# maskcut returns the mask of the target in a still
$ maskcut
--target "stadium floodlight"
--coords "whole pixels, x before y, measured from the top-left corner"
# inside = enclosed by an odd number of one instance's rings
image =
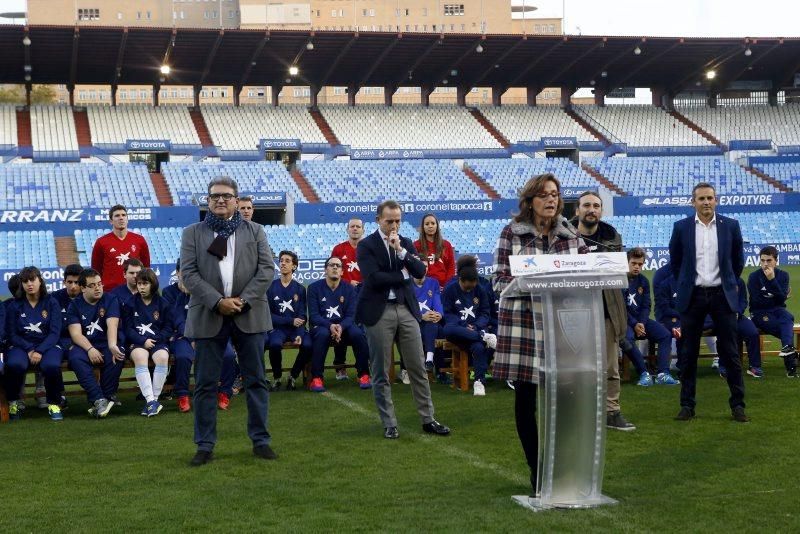
[[[752,55],[752,50],[748,47],[747,47],[744,52],[744,55],[749,57],[750,56]]]
[[[447,85],[448,84],[448,80],[447,79],[443,79],[442,82],[443,85]]]
[[[30,46],[31,44],[31,40],[28,35],[25,35],[25,36],[22,41],[23,45],[26,46]]]
[[[708,80],[713,80],[716,76],[716,72],[713,70],[708,70],[705,75]]]
[[[600,75],[602,76],[600,77],[606,78],[608,75],[607,71],[603,70],[605,71],[602,71]]]
[[[476,48],[476,52],[478,53],[482,53],[484,50],[484,49],[481,44],[478,44]]]
[[[29,73],[33,70],[32,69],[31,65],[24,65],[24,72]]]
[[[458,72],[456,69],[452,69],[450,72],[451,76],[457,76]]]
[[[636,46],[633,52],[636,55],[640,55],[641,53],[641,49],[637,46]]]
[[[306,49],[309,50],[309,51],[314,49],[314,45],[313,42],[309,41],[306,45]]]
[[[292,65],[289,69],[289,74],[292,76],[297,76],[299,72],[299,70],[297,66]]]
[[[171,70],[171,68],[170,66],[165,64],[160,67],[160,70],[161,74],[167,75],[170,74]]]

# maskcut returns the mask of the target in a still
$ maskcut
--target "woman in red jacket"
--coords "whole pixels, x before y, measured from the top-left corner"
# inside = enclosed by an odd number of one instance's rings
[[[427,265],[427,276],[437,280],[441,288],[455,275],[455,259],[452,244],[442,238],[438,219],[434,214],[428,213],[423,217],[419,231],[419,238],[414,244],[421,258]]]

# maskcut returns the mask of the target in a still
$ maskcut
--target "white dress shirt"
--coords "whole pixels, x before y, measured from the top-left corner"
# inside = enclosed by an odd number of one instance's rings
[[[235,233],[230,235],[227,241],[227,249],[225,257],[219,262],[220,272],[223,285],[223,293],[224,297],[231,297],[232,293],[234,270],[235,238]],[[217,238],[217,233],[214,233],[214,237]]]
[[[392,258],[390,246],[388,242],[388,238],[379,228],[378,230],[379,234],[383,240],[391,264]],[[396,252],[397,259],[401,261],[405,259],[407,252],[403,247],[399,252]],[[396,300],[396,296],[393,289],[390,288],[388,296],[388,300]],[[403,270],[404,279],[408,279],[410,277],[404,267]]]
[[[696,214],[695,219],[695,228],[696,272],[695,285],[703,287],[716,287],[722,285],[720,273],[716,215],[715,213],[713,218],[707,225],[702,222]]]

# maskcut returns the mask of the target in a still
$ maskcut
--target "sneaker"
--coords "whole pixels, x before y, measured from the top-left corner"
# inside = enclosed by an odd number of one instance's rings
[[[100,398],[94,402],[93,415],[98,418],[105,418],[115,404],[115,402],[104,398]]]
[[[515,391],[515,387],[513,381],[511,380],[506,380],[505,382],[507,387],[513,391]]]
[[[674,378],[670,373],[665,372],[658,374],[655,380],[655,384],[660,385],[679,385],[680,381]]]
[[[434,369],[434,364],[433,360],[427,360],[426,359],[425,364],[426,371],[433,371]]]
[[[497,343],[497,338],[495,334],[483,332],[482,339],[488,348],[493,350],[496,349]]]
[[[230,397],[226,393],[222,392],[218,392],[217,394],[218,408],[221,410],[228,410],[230,403]]]
[[[61,396],[60,409],[63,411],[67,409],[68,409],[69,405],[67,397],[64,395]]]
[[[280,390],[282,386],[282,383],[280,379],[275,379],[275,382],[270,385],[269,387],[269,391],[272,392],[276,392]]]
[[[406,369],[402,369],[400,372],[400,380],[403,384],[407,385],[410,385],[410,379],[408,373]]]
[[[343,369],[337,369],[336,372],[335,379],[339,381],[348,380],[349,378],[346,369],[341,368]]]
[[[37,404],[37,408],[42,409],[49,409],[49,403],[47,402],[46,393],[44,389],[40,390],[37,389],[35,393],[36,402]]]
[[[486,394],[484,383],[479,380],[476,380],[473,385],[473,395],[476,396],[485,396]]]
[[[325,392],[326,390],[324,386],[322,378],[318,377],[314,377],[311,381],[309,388],[310,391],[315,392]]]
[[[191,411],[191,403],[188,395],[182,395],[177,398],[179,412],[184,413]]]
[[[52,405],[48,405],[48,412],[52,421],[63,421],[63,415],[59,406],[55,404],[50,404]]]
[[[242,376],[236,376],[233,383],[232,388],[232,393],[234,396],[239,395],[239,394],[243,389],[243,381]]]
[[[797,378],[797,373],[796,368],[792,368],[794,369],[787,370],[787,377],[792,378]]]
[[[651,375],[646,371],[641,374],[637,383],[637,386],[648,387],[653,385],[653,381]]]
[[[606,424],[607,428],[623,431],[632,431],[636,429],[635,425],[627,421],[621,413],[620,411],[616,411],[612,412],[607,412],[607,422]]]
[[[22,415],[22,411],[19,407],[19,401],[11,401],[9,404],[9,416],[10,420],[19,420]]]
[[[779,355],[780,357],[784,358],[788,356],[791,356],[795,354],[796,350],[794,346],[789,344],[790,345],[786,345],[780,350]]]
[[[141,411],[140,414],[142,416],[147,417],[149,412],[149,402],[146,402],[143,406]]]
[[[157,400],[152,400],[147,405],[147,417],[153,417],[159,414],[163,408],[163,405]]]
[[[446,374],[448,373],[441,372],[437,374],[436,379],[438,383],[444,385],[448,385],[452,384],[452,379]]]
[[[296,380],[295,378],[290,376],[287,380],[286,389],[288,391],[293,391],[297,389],[296,386]]]
[[[122,406],[122,402],[118,400],[117,396],[115,395],[111,395],[108,400],[113,402],[115,406],[121,407]],[[145,400],[143,398],[143,396],[141,400]]]
[[[751,367],[747,370],[747,374],[756,379],[763,378],[763,370],[759,367]]]
[[[711,368],[714,369],[718,369],[719,367],[719,357],[714,357],[712,361]]]
[[[718,372],[720,377],[724,379],[727,379],[728,373],[727,374],[727,370],[724,366],[720,365],[718,368]]]
[[[673,372],[679,372],[679,367],[678,369],[677,362],[678,362],[677,358],[672,358],[670,361],[670,371]]]
[[[372,385],[369,374],[365,374],[359,377],[359,387],[362,389],[372,389]]]

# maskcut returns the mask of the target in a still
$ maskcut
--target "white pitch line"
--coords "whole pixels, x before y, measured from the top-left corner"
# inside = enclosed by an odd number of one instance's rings
[[[521,485],[526,485],[530,483],[527,478],[498,465],[484,460],[474,454],[443,442],[446,438],[439,438],[422,434],[407,434],[408,437],[437,449],[452,457],[463,460],[479,470],[490,471],[510,482]],[[376,412],[369,410],[358,404],[328,391],[321,394],[322,396],[339,403],[347,408],[372,420],[380,422],[380,418]]]

